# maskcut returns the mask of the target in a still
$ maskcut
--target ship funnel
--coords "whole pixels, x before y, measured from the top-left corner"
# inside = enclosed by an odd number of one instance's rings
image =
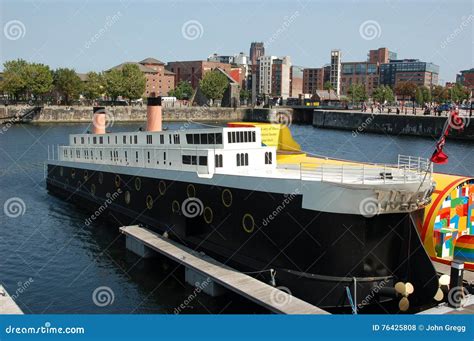
[[[146,130],[152,132],[162,131],[162,116],[161,97],[147,97],[147,125]]]
[[[94,134],[105,134],[106,132],[106,115],[105,108],[103,107],[94,107],[93,110],[93,125],[92,130]]]

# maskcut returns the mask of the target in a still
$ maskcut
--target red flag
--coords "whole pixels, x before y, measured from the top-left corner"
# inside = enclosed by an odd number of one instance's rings
[[[436,149],[432,155],[430,159],[431,162],[439,164],[446,164],[448,161],[448,155],[443,152],[444,147],[446,142],[446,138],[449,134],[449,132],[452,126],[453,122],[458,124],[460,119],[457,113],[453,110],[450,114],[446,122],[441,136],[436,145]]]

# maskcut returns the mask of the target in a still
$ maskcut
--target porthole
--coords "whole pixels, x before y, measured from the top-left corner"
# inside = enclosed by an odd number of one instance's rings
[[[158,188],[159,190],[160,195],[164,195],[166,192],[166,185],[165,181],[161,180],[160,180]]]
[[[104,176],[102,172],[100,172],[98,176],[98,180],[99,184],[103,184],[103,182]]]
[[[134,183],[136,191],[140,191],[141,187],[141,179],[138,177],[136,177]]]
[[[121,179],[119,175],[115,175],[115,185],[117,188],[120,187],[121,181]]]
[[[187,189],[187,194],[188,198],[195,197],[196,193],[196,192],[195,188],[193,184],[188,184]]]
[[[89,173],[88,175],[88,170],[84,170],[84,172],[83,176],[85,181],[89,180],[88,179]]]
[[[146,204],[147,208],[151,210],[153,207],[153,199],[151,195],[147,195],[146,200]]]
[[[131,198],[130,192],[128,191],[126,191],[124,197],[125,202],[127,205],[130,204]]]
[[[242,224],[244,231],[248,233],[252,233],[254,230],[255,224],[254,219],[252,215],[248,213],[247,213],[243,216],[242,220]]]
[[[232,205],[233,198],[232,193],[229,189],[224,189],[222,192],[221,197],[223,205],[228,208],[229,207]]]
[[[95,184],[91,184],[90,191],[93,196],[95,196],[96,191],[96,187]]]
[[[211,208],[209,207],[205,207],[203,214],[204,219],[207,224],[208,224],[212,223],[213,219],[213,212]]]
[[[174,200],[173,199],[172,206],[172,212],[174,213],[178,213],[180,210],[180,205],[178,201]]]
[[[75,177],[76,172],[75,169],[71,169],[71,170],[70,174],[72,179],[76,178]]]
[[[60,170],[60,176],[62,177],[64,173],[64,169],[61,165]]]

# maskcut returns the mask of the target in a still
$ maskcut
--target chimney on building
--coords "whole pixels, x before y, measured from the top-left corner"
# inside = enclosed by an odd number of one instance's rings
[[[105,134],[106,132],[106,115],[105,108],[103,107],[93,107],[93,126],[92,128],[93,134]]]
[[[161,100],[161,96],[157,97],[147,97],[147,125],[146,130],[152,132],[157,132],[162,130],[162,113]]]

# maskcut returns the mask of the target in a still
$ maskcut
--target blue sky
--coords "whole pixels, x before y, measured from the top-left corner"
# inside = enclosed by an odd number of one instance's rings
[[[138,61],[149,56],[165,61],[206,59],[211,53],[232,54],[243,51],[248,54],[251,41],[265,41],[267,54],[291,56],[293,64],[308,67],[320,67],[328,62],[331,48],[342,49],[343,61],[364,61],[369,49],[387,47],[398,53],[398,58],[417,58],[439,64],[441,81],[454,81],[457,71],[473,67],[473,35],[474,13],[473,2],[469,0],[449,0],[443,1],[409,0],[281,1],[223,1],[213,0],[131,1],[73,0],[69,1],[1,0],[0,15],[2,29],[0,51],[0,62],[18,58],[45,63],[53,67],[73,67],[77,72],[100,71],[126,61]]]

